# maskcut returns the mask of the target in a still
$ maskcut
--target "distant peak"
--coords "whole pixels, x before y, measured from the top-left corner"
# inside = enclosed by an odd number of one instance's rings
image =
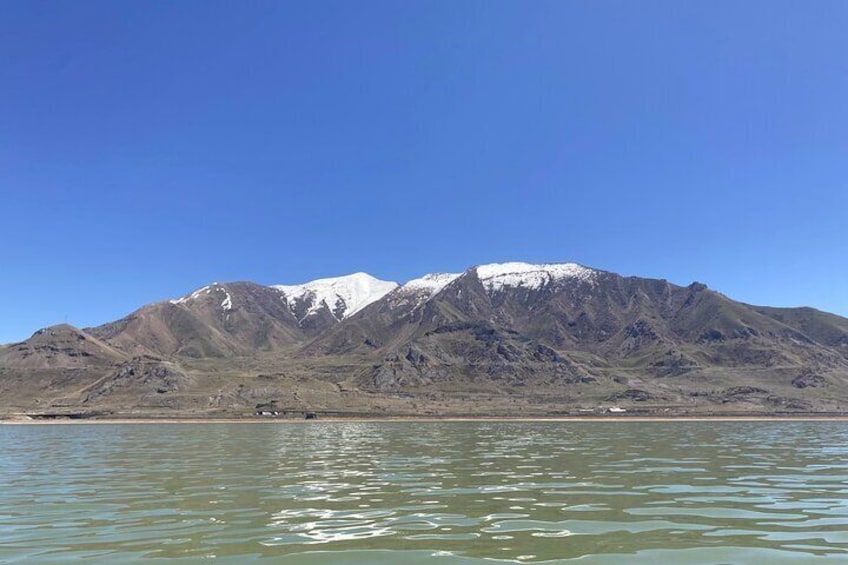
[[[320,310],[324,305],[328,308],[331,314],[339,320],[349,317],[387,294],[399,286],[395,281],[384,281],[363,272],[358,272],[349,275],[319,279],[296,285],[273,285],[272,287],[282,292],[285,296],[290,308],[294,310],[296,304],[302,302],[308,302],[308,308],[302,318]]]
[[[177,299],[169,300],[170,303],[176,305],[186,304],[204,297],[205,296],[215,294],[217,298],[221,298],[220,306],[222,310],[229,311],[233,309],[233,302],[232,297],[225,285],[217,282],[211,284],[200,288],[189,294]]]
[[[49,335],[54,336],[60,333],[83,333],[78,328],[66,323],[61,323],[43,328],[42,328],[33,333],[32,337],[43,335]]]
[[[409,281],[401,287],[404,291],[417,292],[421,292],[429,294],[436,294],[449,284],[461,276],[461,273],[431,273],[419,278],[415,279]]]
[[[475,268],[480,280],[489,291],[497,291],[507,287],[517,287],[537,289],[548,283],[568,279],[593,282],[599,272],[575,263],[545,264],[532,264],[521,262],[508,262],[482,265]]]

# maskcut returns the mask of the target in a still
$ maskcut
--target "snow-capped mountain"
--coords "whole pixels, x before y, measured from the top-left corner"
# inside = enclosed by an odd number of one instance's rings
[[[577,402],[593,406],[609,401],[652,410],[753,410],[761,413],[838,410],[848,405],[848,319],[807,308],[762,308],[737,302],[696,282],[684,287],[662,280],[623,276],[570,263],[538,264],[512,262],[472,266],[461,273],[430,273],[400,285],[361,273],[291,285],[265,286],[249,282],[211,283],[183,296],[145,306],[119,320],[81,331],[68,327],[49,328],[20,343],[0,347],[0,407],[12,397],[23,406],[38,406],[45,398],[91,406],[148,410],[153,406],[193,410],[209,406],[253,410],[272,402],[285,406],[311,397],[309,408],[368,412],[376,405],[416,412],[423,405],[434,414],[449,412],[454,401],[459,410],[502,410],[512,415],[520,405],[558,412]]]
[[[400,289],[403,293],[409,293],[431,295],[436,294],[449,284],[461,276],[461,273],[435,273],[424,275],[423,277],[411,280],[404,284]]]
[[[298,285],[275,285],[271,287],[282,292],[293,314],[301,321],[325,308],[337,320],[342,320],[353,315],[372,303],[378,300],[400,286],[396,282],[380,280],[366,273],[359,272],[345,276],[319,279]]]
[[[395,291],[402,296],[412,295],[424,301],[438,294],[448,285],[464,274],[474,271],[489,292],[494,293],[510,288],[534,290],[568,280],[592,282],[600,272],[574,263],[554,264],[532,264],[520,262],[510,262],[479,265],[463,273],[429,273],[400,285],[396,282],[382,280],[362,272],[336,277],[324,278],[293,285],[277,284],[269,287],[280,292],[292,312],[299,321],[325,310],[337,321],[347,319],[371,304]],[[185,305],[201,299],[215,298],[220,300],[220,310],[227,311],[233,310],[233,299],[225,285],[215,282],[169,302],[175,305]]]
[[[413,279],[396,289],[383,299],[397,307],[402,305],[417,308],[425,303],[462,275],[462,273],[432,273],[419,278]]]
[[[554,264],[531,264],[520,262],[510,262],[482,265],[476,267],[477,275],[489,292],[498,292],[507,287],[517,287],[529,289],[537,289],[549,284],[554,284],[563,280],[576,280],[590,282],[596,278],[598,271],[574,263]]]

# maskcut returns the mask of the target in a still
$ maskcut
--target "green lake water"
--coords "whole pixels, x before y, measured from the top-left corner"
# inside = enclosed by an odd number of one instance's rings
[[[662,564],[790,564],[848,563],[848,424],[836,422],[511,423],[507,422],[379,423],[316,422],[289,424],[132,424],[0,426],[0,564],[97,563],[193,563],[475,565],[497,563]]]

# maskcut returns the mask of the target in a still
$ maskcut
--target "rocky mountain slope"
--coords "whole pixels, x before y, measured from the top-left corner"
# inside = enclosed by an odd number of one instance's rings
[[[431,274],[400,285],[361,273],[297,285],[263,286],[247,282],[209,285],[180,298],[146,306],[118,321],[80,331],[63,325],[38,331],[30,340],[0,348],[0,407],[7,412],[91,412],[200,415],[295,414],[305,411],[339,414],[481,415],[550,415],[599,413],[614,408],[645,414],[840,413],[848,407],[848,319],[807,308],[756,307],[736,302],[698,283],[680,287],[663,280],[626,277],[573,264],[505,263],[473,267],[462,273]]]

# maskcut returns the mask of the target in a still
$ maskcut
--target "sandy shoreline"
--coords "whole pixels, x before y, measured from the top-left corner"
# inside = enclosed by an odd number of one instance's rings
[[[427,423],[450,422],[537,423],[607,423],[611,422],[634,423],[643,422],[664,423],[687,422],[848,422],[848,416],[816,416],[812,415],[794,416],[741,416],[608,416],[586,417],[581,416],[567,417],[448,417],[441,418],[431,417],[329,417],[311,420],[288,418],[114,418],[86,419],[38,419],[18,418],[0,419],[0,425],[71,425],[180,424],[248,424],[319,425],[323,423]]]

